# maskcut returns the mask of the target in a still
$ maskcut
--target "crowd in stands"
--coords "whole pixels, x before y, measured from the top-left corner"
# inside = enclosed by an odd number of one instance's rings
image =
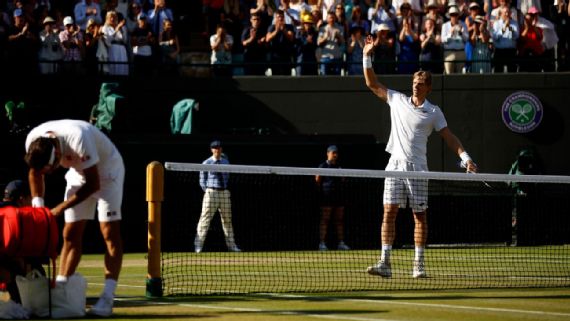
[[[420,69],[440,73],[481,73],[565,71],[570,69],[570,8],[566,0],[496,0],[202,0],[203,37],[209,39],[213,75],[357,75],[362,74],[362,52],[365,38],[372,35],[375,45],[374,68],[377,73],[410,74]],[[34,0],[0,0],[0,56],[13,71],[51,73],[62,72],[107,74],[111,75],[150,74],[157,71],[176,75],[180,63],[181,45],[178,37],[188,31],[178,28],[176,22],[184,13],[173,10],[167,0],[82,0],[75,1]]]

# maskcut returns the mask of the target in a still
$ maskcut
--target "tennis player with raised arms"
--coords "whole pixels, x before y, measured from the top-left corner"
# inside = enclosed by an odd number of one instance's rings
[[[386,171],[428,171],[426,154],[428,137],[434,130],[438,132],[452,151],[457,153],[466,166],[467,172],[477,172],[477,167],[463,147],[460,141],[447,126],[446,120],[440,108],[425,99],[432,89],[431,78],[431,73],[427,71],[418,71],[413,76],[412,93],[411,97],[387,88],[383,84],[379,83],[372,67],[373,43],[373,37],[367,36],[363,52],[363,65],[366,84],[370,90],[390,107],[391,127],[390,135],[386,150],[391,154]],[[395,222],[399,207],[405,207],[408,200],[413,212],[415,225],[414,232],[415,254],[412,276],[417,279],[427,277],[424,260],[424,254],[428,233],[426,213],[428,205],[428,180],[410,179],[386,178],[383,197],[384,211],[381,233],[382,249],[381,256],[376,265],[368,267],[367,273],[389,278],[392,274],[390,256],[395,236]]]
[[[64,213],[63,245],[60,257],[60,271],[55,281],[65,283],[68,277],[74,274],[81,260],[83,235],[87,222],[93,220],[97,210],[100,229],[106,248],[104,263],[105,267],[105,286],[99,299],[87,313],[108,318],[112,313],[114,294],[122,264],[123,251],[120,231],[121,211],[125,170],[122,157],[112,141],[96,127],[84,121],[63,119],[45,122],[31,130],[26,139],[26,152],[25,160],[29,167],[29,179],[33,207],[44,207],[45,176],[61,166],[69,169],[65,175],[66,183],[65,200],[50,210],[55,217]]]

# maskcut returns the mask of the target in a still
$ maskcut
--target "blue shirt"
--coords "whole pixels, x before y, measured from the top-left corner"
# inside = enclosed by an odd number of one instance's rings
[[[208,171],[200,171],[200,185],[204,192],[207,188],[222,189],[227,189],[229,177],[229,173],[214,172]],[[218,161],[212,156],[204,161],[202,164],[220,164],[229,165],[229,161],[225,158],[221,157]]]
[[[330,193],[338,190],[342,181],[342,178],[337,176],[321,176],[321,188],[324,193]],[[319,168],[336,168],[340,169],[341,168],[337,161],[336,165],[331,163],[328,160],[319,165]]]

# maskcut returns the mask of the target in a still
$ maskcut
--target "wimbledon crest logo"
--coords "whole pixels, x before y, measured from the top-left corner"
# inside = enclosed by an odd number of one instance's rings
[[[527,133],[535,129],[540,123],[543,117],[543,108],[541,103],[538,98],[529,92],[524,91],[520,91],[514,93],[507,97],[502,106],[502,118],[504,123],[511,131],[519,133]]]

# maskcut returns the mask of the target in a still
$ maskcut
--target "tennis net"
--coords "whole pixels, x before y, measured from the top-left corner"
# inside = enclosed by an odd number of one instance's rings
[[[333,169],[233,165],[210,165],[179,163],[165,163],[161,266],[163,291],[166,295],[215,294],[269,292],[310,292],[384,290],[523,287],[570,287],[570,217],[565,206],[570,190],[570,176],[530,176],[428,172],[395,172],[375,170]],[[384,278],[366,273],[367,267],[376,264],[380,256],[384,185],[387,178],[427,183],[428,200],[427,220],[429,228],[425,258],[426,278],[413,278],[414,251],[414,218],[410,208],[401,208],[396,220],[395,237],[391,253],[391,278]],[[344,224],[339,232],[335,219],[335,206],[331,212],[329,224],[321,224],[322,213],[332,203],[343,206]],[[212,177],[223,173],[229,181],[204,191],[200,185],[200,171]],[[334,203],[316,185],[316,175],[335,181]],[[199,222],[202,213],[207,207],[215,213],[207,231],[203,220]],[[219,208],[227,213],[231,208],[231,225],[228,216],[215,211]],[[325,248],[320,245],[324,226],[326,231]],[[344,244],[339,246],[339,236],[343,235]]]

